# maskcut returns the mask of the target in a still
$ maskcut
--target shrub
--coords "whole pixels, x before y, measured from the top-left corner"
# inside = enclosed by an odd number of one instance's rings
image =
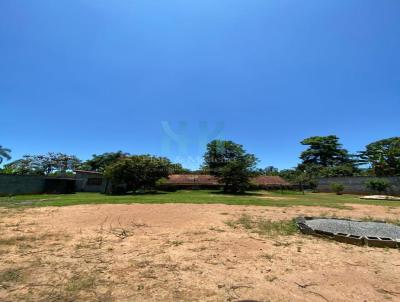
[[[342,195],[344,190],[344,185],[339,183],[332,183],[331,186],[331,190],[337,194],[338,195]]]
[[[383,179],[378,179],[378,178],[376,179],[372,179],[366,182],[366,184],[365,184],[368,189],[374,192],[382,193],[386,191],[391,185],[387,180]]]

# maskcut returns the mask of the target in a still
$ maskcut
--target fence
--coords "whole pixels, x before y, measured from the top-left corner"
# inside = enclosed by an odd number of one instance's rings
[[[366,186],[366,182],[372,179],[376,179],[376,177],[333,177],[331,178],[325,178],[319,179],[317,189],[320,192],[332,192],[331,185],[333,183],[338,183],[344,185],[344,193],[355,194],[368,194],[372,193]],[[400,177],[385,177],[381,179],[387,180],[391,185],[387,192],[388,194],[395,195],[400,195]]]
[[[73,193],[75,190],[75,179],[71,178],[62,178],[52,177],[38,176],[16,175],[0,174],[0,195],[9,195],[30,194],[53,193]]]

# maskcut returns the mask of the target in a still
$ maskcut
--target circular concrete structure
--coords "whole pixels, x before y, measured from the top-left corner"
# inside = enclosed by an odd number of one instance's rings
[[[295,220],[298,227],[303,233],[317,236],[321,236],[336,240],[341,242],[359,245],[364,245],[380,247],[400,248],[400,226],[384,222],[376,221],[360,221],[345,219],[311,217],[310,217],[300,217]]]

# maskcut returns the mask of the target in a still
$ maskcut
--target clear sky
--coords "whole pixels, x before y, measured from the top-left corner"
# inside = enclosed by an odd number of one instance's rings
[[[298,142],[309,136],[336,134],[351,152],[361,150],[366,144],[378,139],[400,135],[400,0],[94,0],[0,0],[0,145],[11,148],[14,160],[25,154],[36,154],[51,151],[75,154],[84,160],[94,153],[121,150],[135,154],[147,153],[166,156],[191,168],[197,168],[208,140],[214,138],[234,140],[259,157],[261,167],[272,165],[282,168],[296,166],[302,146]]]

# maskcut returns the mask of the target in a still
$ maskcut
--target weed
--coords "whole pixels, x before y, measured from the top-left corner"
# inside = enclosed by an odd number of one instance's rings
[[[269,282],[273,282],[278,279],[277,278],[276,276],[266,276],[265,279]]]
[[[173,240],[175,241],[170,241],[171,244],[175,246],[179,246],[183,244],[184,242],[180,240]]]

